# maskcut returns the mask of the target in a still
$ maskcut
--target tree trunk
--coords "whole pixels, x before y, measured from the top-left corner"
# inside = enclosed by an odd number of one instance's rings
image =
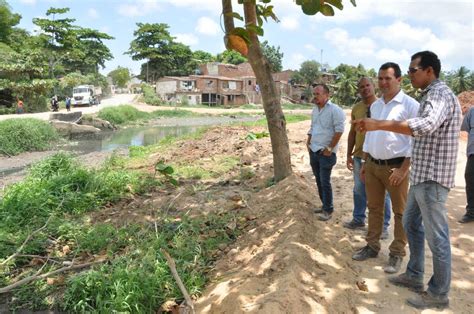
[[[286,129],[286,121],[281,107],[280,100],[271,72],[269,63],[263,55],[257,34],[251,29],[247,28],[250,40],[249,51],[247,58],[255,74],[257,82],[260,88],[265,113],[267,120],[271,141],[273,157],[274,177],[275,181],[280,181],[292,173],[289,145]],[[246,26],[252,25],[256,25],[256,1],[244,1],[244,13]],[[227,27],[233,24],[233,19],[231,24],[226,20],[234,18],[227,13],[232,12],[231,0],[222,0],[224,20],[227,34],[232,30]]]

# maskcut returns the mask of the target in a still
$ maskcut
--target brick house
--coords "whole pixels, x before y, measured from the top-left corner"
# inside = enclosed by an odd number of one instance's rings
[[[159,79],[156,83],[156,92],[162,100],[173,102],[181,102],[185,97],[189,104],[200,104],[230,106],[236,106],[248,103],[262,103],[260,91],[253,70],[248,62],[237,65],[212,62],[200,66],[198,75],[192,75],[181,77],[167,76]],[[273,76],[279,95],[283,97],[293,98],[293,89],[289,81],[294,72],[290,70],[274,73]]]

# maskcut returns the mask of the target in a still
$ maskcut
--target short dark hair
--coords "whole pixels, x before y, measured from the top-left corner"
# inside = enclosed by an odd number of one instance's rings
[[[321,86],[325,92],[329,95],[330,92],[328,86],[326,84],[320,83],[316,83],[318,84],[313,84],[313,91],[316,87]]]
[[[425,69],[429,67],[433,67],[432,68],[437,79],[438,77],[439,79],[439,75],[441,68],[441,63],[437,55],[434,53],[430,51],[423,51],[415,53],[411,58],[411,61],[416,60],[414,59],[420,58],[419,64],[418,65],[423,69]]]
[[[357,88],[361,87],[360,86],[360,84],[362,80],[367,80],[371,85],[375,85],[374,84],[371,78],[367,76],[362,76],[362,78],[361,76],[357,82]]]
[[[380,68],[379,67],[379,71],[382,70],[387,70],[387,69],[391,68],[393,69],[395,73],[394,73],[396,78],[402,77],[401,76],[401,70],[398,64],[393,62],[387,62],[383,64],[382,64]]]

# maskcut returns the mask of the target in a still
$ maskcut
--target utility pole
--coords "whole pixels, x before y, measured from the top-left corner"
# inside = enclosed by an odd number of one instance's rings
[[[322,68],[323,60],[323,49],[321,49],[320,54],[321,52],[320,58],[320,62]]]

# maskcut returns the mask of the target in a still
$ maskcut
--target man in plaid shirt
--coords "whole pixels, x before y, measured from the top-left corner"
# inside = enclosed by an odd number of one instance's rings
[[[397,121],[362,119],[354,122],[359,130],[364,131],[385,130],[414,136],[411,163],[410,188],[406,207],[403,218],[403,223],[410,249],[410,259],[405,273],[389,278],[390,282],[422,293],[407,300],[408,304],[417,308],[444,308],[449,306],[448,296],[451,279],[451,255],[446,203],[448,192],[454,185],[460,126],[461,122],[461,109],[457,98],[445,83],[438,80],[441,67],[438,57],[431,51],[421,51],[412,56],[408,72],[413,87],[422,89],[422,97],[417,117],[404,121]],[[424,256],[424,248],[425,236],[433,255],[433,275],[429,281],[427,290],[423,292]]]

